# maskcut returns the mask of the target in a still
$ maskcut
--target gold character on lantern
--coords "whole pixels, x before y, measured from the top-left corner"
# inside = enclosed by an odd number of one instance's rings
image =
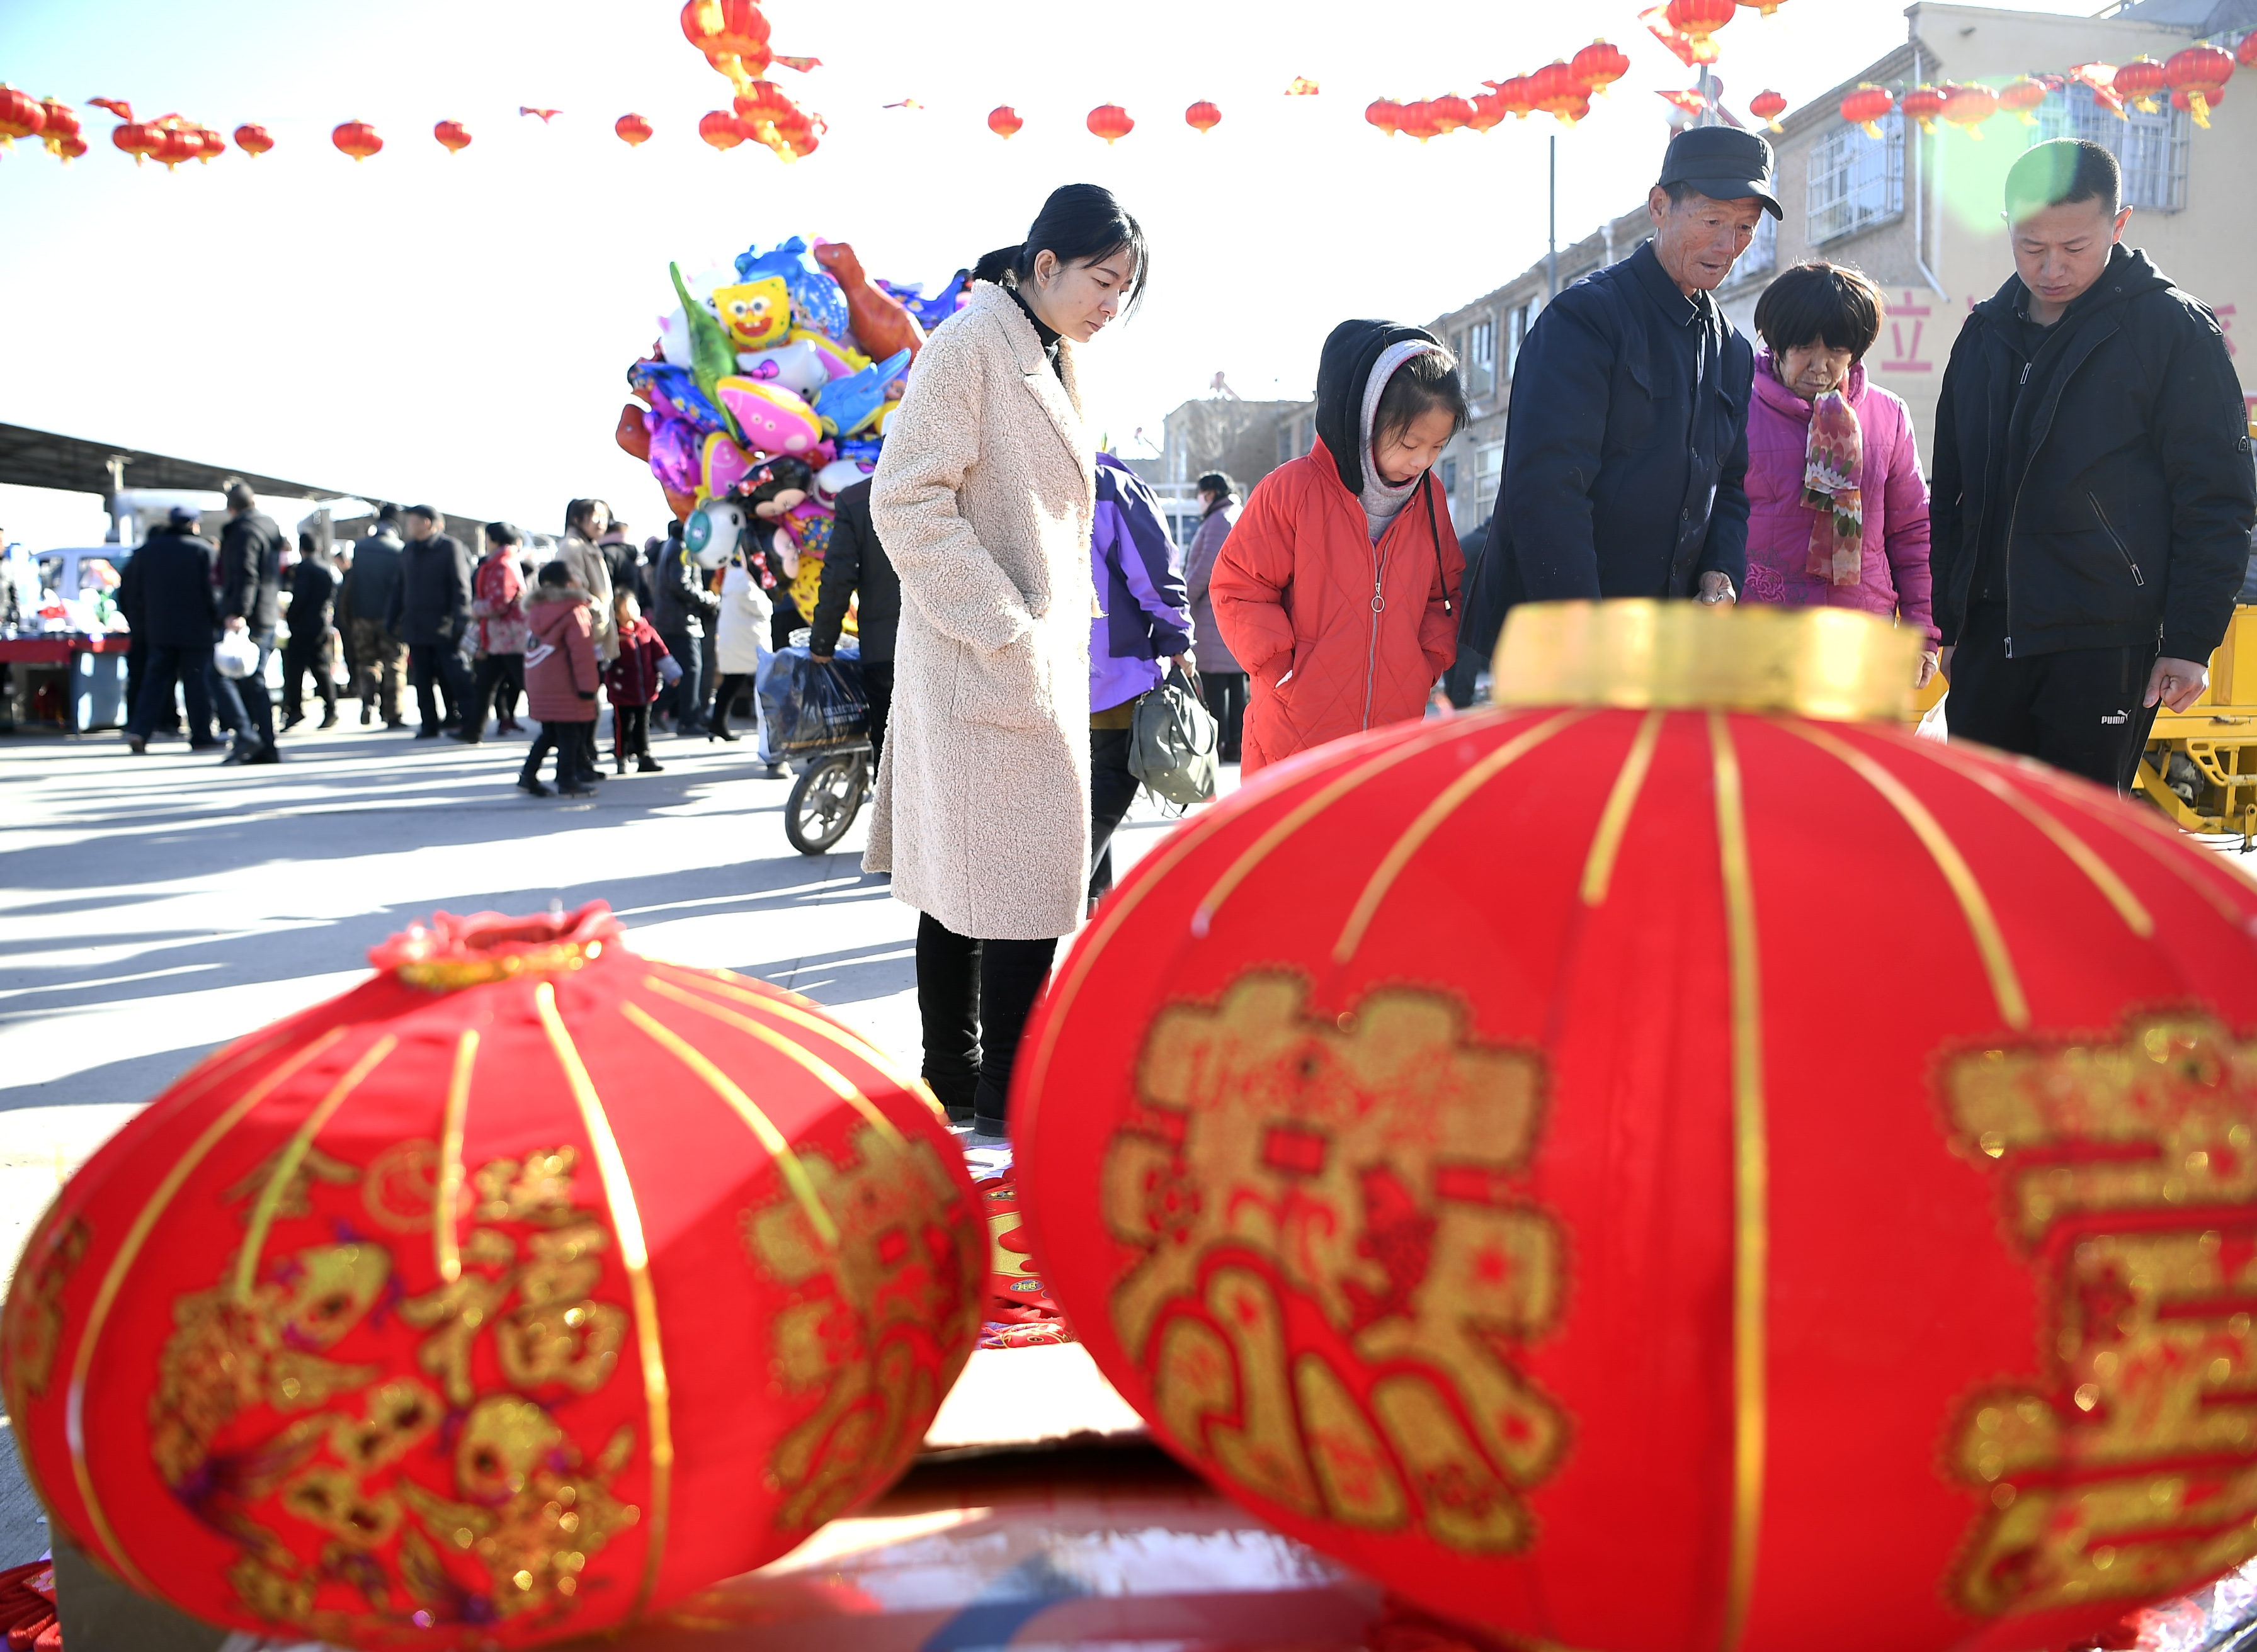
[[[1565,1450],[1569,1421],[1556,1402],[1514,1369],[1499,1349],[1540,1337],[1558,1324],[1565,1295],[1564,1238],[1553,1215],[1511,1190],[1540,1135],[1544,1069],[1535,1054],[1470,1042],[1456,1001],[1430,992],[1384,989],[1336,1020],[1310,1016],[1299,977],[1257,971],[1234,983],[1217,1006],[1173,1005],[1150,1025],[1136,1074],[1143,1119],[1114,1136],[1103,1167],[1103,1211],[1113,1235],[1148,1252],[1114,1288],[1112,1316],[1128,1353],[1146,1370],[1170,1437],[1241,1485],[1298,1511],[1380,1531],[1420,1526],[1437,1542],[1467,1553],[1513,1553],[1535,1541],[1534,1523],[1521,1494],[1552,1473]],[[1385,1371],[1360,1392],[1356,1371]]]
[[[2257,1051],[2200,1013],[2135,1016],[2119,1036],[1986,1050],[1949,1058],[1939,1073],[1953,1147],[1997,1180],[2007,1239],[2031,1260],[2043,1307],[2038,1379],[1976,1394],[1963,1402],[1945,1448],[1948,1463],[1984,1500],[1952,1579],[1958,1603],[1985,1616],[2153,1596],[2185,1588],[2257,1555],[2257,1343],[2249,1310],[2257,1293]]]

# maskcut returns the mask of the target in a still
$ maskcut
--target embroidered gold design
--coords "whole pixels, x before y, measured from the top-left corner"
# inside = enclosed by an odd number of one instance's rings
[[[51,1383],[65,1328],[60,1295],[86,1252],[91,1234],[81,1217],[62,1218],[60,1201],[50,1206],[27,1246],[10,1291],[5,1319],[0,1323],[6,1338],[4,1354],[0,1356],[10,1378],[8,1401],[11,1413],[21,1415],[26,1400],[44,1397]]]
[[[428,1231],[438,1195],[439,1147],[430,1139],[410,1139],[386,1148],[371,1161],[361,1183],[363,1207],[371,1219],[389,1232],[405,1234]]]
[[[1981,1501],[1950,1585],[1965,1607],[1988,1616],[2176,1592],[2257,1554],[2257,1051],[2208,1016],[2190,1013],[2133,1016],[2119,1036],[1998,1048],[1943,1062],[1939,1082],[1953,1147],[1998,1185],[2006,1238],[2030,1259],[2043,1305],[2038,1377],[1978,1392],[1963,1401],[1946,1443],[1947,1463]]]
[[[1294,1510],[1382,1531],[1421,1528],[1439,1543],[1471,1553],[1512,1553],[1536,1539],[1523,1493],[1553,1472],[1567,1444],[1568,1417],[1503,1355],[1556,1326],[1565,1308],[1564,1236],[1552,1215],[1510,1190],[1540,1133],[1543,1073],[1535,1055],[1469,1041],[1456,1003],[1429,992],[1382,990],[1336,1020],[1309,1017],[1298,978],[1257,971],[1241,978],[1213,1007],[1180,1003],[1164,1011],[1148,1030],[1136,1078],[1144,1117],[1115,1133],[1105,1159],[1100,1202],[1114,1236],[1146,1252],[1115,1286],[1111,1311],[1126,1351],[1146,1370],[1163,1423],[1174,1441],[1235,1481]]]

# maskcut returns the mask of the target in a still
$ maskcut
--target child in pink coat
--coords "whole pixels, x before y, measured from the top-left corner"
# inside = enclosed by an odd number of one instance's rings
[[[1751,505],[1744,601],[1786,605],[1831,605],[1859,609],[1917,629],[1924,640],[1920,686],[1935,674],[1940,634],[1932,618],[1928,503],[1907,407],[1895,394],[1868,381],[1861,359],[1878,336],[1883,305],[1874,284],[1856,269],[1813,261],[1784,272],[1760,297],[1753,321],[1765,346],[1757,357],[1748,429],[1747,491]]]

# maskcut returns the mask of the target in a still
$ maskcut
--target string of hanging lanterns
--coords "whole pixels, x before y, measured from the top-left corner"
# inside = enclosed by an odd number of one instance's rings
[[[1843,97],[1839,106],[1841,117],[1878,138],[1880,120],[1893,112],[1933,135],[1939,121],[1956,127],[1978,142],[1985,124],[1999,113],[2011,113],[2025,124],[2034,124],[2045,97],[2074,83],[2088,88],[2098,107],[2124,120],[2133,111],[2158,113],[2165,103],[2189,113],[2199,127],[2209,128],[2211,113],[2223,100],[2226,84],[2239,68],[2257,64],[2257,30],[2245,36],[2232,53],[2212,42],[2188,46],[2161,62],[2144,55],[2121,66],[2096,61],[2072,66],[2063,73],[2019,76],[1994,87],[1980,81],[1920,83],[1900,91],[1864,82]]]

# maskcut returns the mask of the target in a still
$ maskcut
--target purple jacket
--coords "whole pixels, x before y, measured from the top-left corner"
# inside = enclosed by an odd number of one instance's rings
[[[1093,594],[1099,606],[1091,632],[1091,707],[1093,713],[1117,706],[1158,686],[1164,674],[1157,661],[1188,652],[1192,639],[1180,561],[1152,493],[1145,484],[1112,455],[1097,455],[1096,503],[1091,553]]]
[[[1928,500],[1907,406],[1895,394],[1868,382],[1863,364],[1853,366],[1844,391],[1862,429],[1864,537],[1863,577],[1856,586],[1838,586],[1805,572],[1815,511],[1801,501],[1812,407],[1779,382],[1768,349],[1758,354],[1749,420],[1746,488],[1751,505],[1744,601],[1782,605],[1836,605],[1901,618],[1921,630],[1932,648],[1941,637],[1932,618]]]

